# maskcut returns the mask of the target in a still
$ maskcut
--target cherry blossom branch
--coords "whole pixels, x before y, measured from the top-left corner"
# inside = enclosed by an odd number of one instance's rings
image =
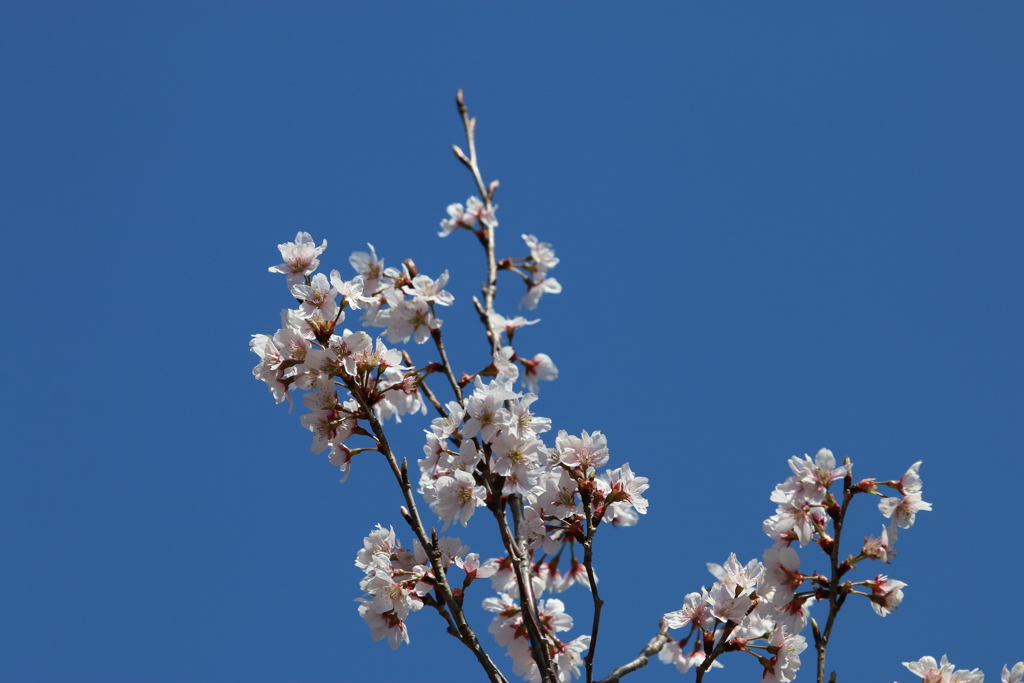
[[[515,526],[515,533],[509,528],[504,507],[489,476],[484,476],[488,491],[495,503],[491,509],[498,523],[503,542],[511,558],[519,589],[521,606],[535,661],[544,681],[558,682],[558,677],[548,652],[548,644],[541,628],[531,579],[530,558],[519,534],[523,515],[521,498],[516,495],[508,496]],[[488,274],[486,283],[482,288],[484,302],[482,306],[474,296],[473,301],[484,325],[493,356],[501,346],[500,334],[494,330],[492,324],[497,287],[497,261],[495,253],[494,226],[480,217],[477,235],[486,252]],[[482,215],[493,214],[493,195],[498,186],[497,179],[486,187],[479,167],[475,143],[476,119],[469,116],[463,92],[460,88],[456,95],[456,103],[464,127],[469,155],[465,154],[457,145],[452,145],[455,156],[470,170],[484,205]],[[450,381],[457,386],[443,350],[439,331],[433,335]],[[464,404],[460,388],[456,392],[460,403]]]
[[[483,649],[473,630],[468,623],[461,605],[456,600],[447,579],[439,549],[428,537],[417,508],[405,460],[400,467],[388,442],[382,426],[355,380],[345,372],[341,377],[349,391],[366,414],[366,418],[379,445],[378,449],[385,457],[403,493],[407,507],[407,514],[402,515],[416,535],[427,555],[434,572],[438,592],[455,622],[460,635],[459,640],[470,649],[477,658],[492,683],[508,683],[503,675]]]
[[[584,550],[584,566],[587,572],[593,603],[593,619],[590,645],[585,659],[586,677],[587,683],[593,683],[593,662],[596,651],[600,622],[601,610],[604,603],[599,595],[596,577],[593,567],[593,542],[597,528],[594,517],[592,494],[589,490],[582,490],[581,494],[583,501],[587,527],[587,534],[585,539],[581,544]]]
[[[725,652],[728,639],[731,634],[736,628],[738,624],[730,620],[725,623],[722,630],[717,643],[711,652],[709,652],[702,663],[697,668],[696,679],[696,683],[701,683],[704,675],[719,656]],[[705,639],[712,632],[704,632]],[[754,609],[752,605],[747,614]],[[707,651],[707,644],[705,644],[705,651]]]
[[[421,375],[419,382],[418,387],[424,394],[428,400],[441,417],[446,417],[448,413],[437,399],[435,395],[426,383],[425,375]],[[403,350],[402,355],[403,360],[408,366],[415,367],[415,366],[408,352]]]
[[[616,683],[624,676],[645,667],[649,663],[649,659],[660,652],[669,641],[669,629],[667,625],[662,624],[661,630],[643,649],[636,658],[625,664],[616,668],[607,676],[597,683]]]
[[[833,515],[834,535],[829,555],[831,573],[830,578],[828,601],[829,605],[829,611],[824,632],[819,634],[816,623],[811,625],[817,652],[817,683],[825,683],[825,668],[826,652],[829,640],[835,620],[842,605],[845,600],[844,590],[840,583],[843,572],[840,567],[839,556],[841,535],[847,510],[854,494],[852,490],[852,473],[848,470],[843,481],[843,502],[837,514]],[[849,457],[845,462],[849,466]],[[832,680],[836,675],[833,671]]]
[[[498,185],[498,181],[493,181],[489,189],[485,185],[478,164],[475,143],[475,133],[476,119],[470,117],[465,103],[463,91],[459,89],[456,96],[457,107],[464,126],[469,153],[468,157],[457,145],[453,145],[453,150],[457,158],[470,170],[479,192],[486,212],[493,212],[493,195]],[[500,347],[500,336],[494,332],[490,322],[494,309],[497,285],[497,263],[495,255],[495,244],[493,227],[480,220],[480,229],[483,234],[481,240],[487,253],[488,269],[487,283],[482,289],[484,300],[484,310],[488,318],[486,325],[487,334],[492,346],[492,352],[496,352]]]
[[[460,404],[464,407],[464,399],[462,390],[455,376],[447,356],[443,342],[440,328],[431,330],[431,336],[439,353],[441,359],[441,363],[456,398]]]
[[[520,594],[520,602],[523,618],[531,644],[533,657],[545,682],[558,683],[558,678],[549,655],[547,639],[543,635],[538,614],[531,580],[530,557],[520,539],[511,532],[501,501],[500,492],[495,492],[494,484],[488,471],[483,478],[490,498],[494,502],[488,506],[497,522],[502,540],[511,560]]]

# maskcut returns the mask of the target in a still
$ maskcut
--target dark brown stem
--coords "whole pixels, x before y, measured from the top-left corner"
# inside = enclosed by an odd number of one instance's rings
[[[438,350],[445,373],[457,400],[464,407],[464,400],[462,390],[457,381],[446,353],[442,338],[440,329],[431,330],[431,335]]]
[[[448,413],[441,404],[425,382],[425,377],[421,376],[419,383],[419,388],[441,417],[447,417]],[[402,352],[403,360],[408,366],[415,366],[408,352],[403,350]]]
[[[456,102],[464,126],[469,153],[468,157],[455,147],[456,155],[470,171],[476,184],[487,212],[493,211],[493,192],[486,187],[479,169],[475,144],[475,131],[476,119],[470,117],[464,99],[463,90],[457,91]],[[494,304],[497,286],[497,262],[495,254],[494,229],[481,221],[480,228],[484,235],[482,239],[487,255],[488,265],[488,275],[486,284],[481,288],[484,299],[483,310],[487,317],[486,323],[487,334],[492,346],[492,354],[500,348],[500,334],[496,334],[492,328],[490,316],[494,313]]]
[[[829,640],[835,620],[842,605],[845,600],[841,593],[842,587],[840,581],[842,577],[839,566],[840,544],[842,529],[848,507],[854,495],[851,489],[852,485],[852,475],[848,473],[844,478],[843,489],[843,500],[839,514],[833,518],[834,536],[831,551],[829,555],[831,574],[828,599],[829,611],[825,627],[819,638],[815,638],[815,647],[817,651],[817,683],[825,683],[825,670],[826,652]],[[849,457],[844,464],[849,465]]]
[[[545,683],[557,683],[557,679],[548,649],[548,640],[543,634],[538,615],[531,579],[530,558],[525,546],[518,537],[514,536],[508,524],[504,509],[500,502],[500,491],[496,491],[490,476],[485,476],[484,481],[491,499],[496,501],[491,509],[498,525],[503,544],[509,554],[519,590],[523,620],[530,640],[534,659]]]
[[[728,621],[723,628],[716,645],[711,653],[707,653],[704,662],[698,666],[696,676],[696,683],[700,683],[703,679],[704,674],[709,670],[715,659],[723,653],[729,636],[736,627],[736,622]]]
[[[595,522],[592,501],[589,491],[582,494],[587,526],[587,535],[585,540],[582,544],[584,551],[584,564],[589,580],[593,603],[593,618],[590,645],[585,659],[586,677],[586,683],[593,683],[593,663],[597,645],[601,613],[604,602],[599,595],[596,577],[593,567],[593,542],[596,532],[597,526]]]

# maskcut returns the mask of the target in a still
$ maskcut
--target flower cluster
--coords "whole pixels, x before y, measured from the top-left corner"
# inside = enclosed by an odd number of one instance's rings
[[[406,622],[409,614],[422,608],[425,604],[440,605],[442,601],[434,592],[437,586],[436,576],[421,544],[415,540],[412,552],[407,551],[396,538],[393,528],[385,529],[379,524],[364,540],[364,546],[357,554],[355,565],[366,574],[359,585],[365,594],[359,601],[358,611],[370,628],[372,637],[378,641],[386,637],[393,650],[402,642],[410,643]],[[443,571],[447,571],[453,565],[465,571],[465,588],[475,579],[489,577],[498,569],[494,562],[481,566],[478,554],[469,552],[469,546],[463,546],[459,539],[444,537],[438,543]]]
[[[336,269],[329,276],[315,272],[327,244],[317,247],[308,233],[300,232],[293,241],[279,246],[286,263],[269,270],[283,274],[298,307],[281,311],[282,326],[274,335],[254,335],[250,347],[261,359],[252,372],[269,387],[277,402],[292,401],[297,390],[306,391],[301,401],[310,410],[299,422],[313,434],[312,452],[325,452],[347,479],[353,456],[368,450],[391,455],[381,432],[384,420],[424,412],[431,401],[440,414],[427,430],[418,491],[446,528],[454,521],[466,526],[478,508],[486,506],[502,515],[514,507],[517,547],[506,546],[506,554],[481,565],[476,555],[463,560],[452,539],[440,539],[441,555],[468,571],[464,587],[445,591],[460,598],[473,579],[490,576],[501,600],[522,599],[525,581],[531,602],[519,617],[506,616],[505,627],[527,616],[535,627],[531,637],[524,628],[498,642],[509,647],[516,671],[531,679],[542,680],[541,663],[560,680],[578,674],[591,637],[583,635],[565,643],[556,636],[573,623],[557,599],[534,602],[546,590],[561,592],[578,582],[592,590],[597,574],[577,557],[577,545],[589,544],[600,522],[629,527],[647,510],[647,478],[635,476],[628,464],[599,473],[609,460],[607,441],[600,431],[573,436],[560,430],[552,448],[540,436],[551,430],[551,420],[533,413],[539,382],[556,379],[559,371],[546,353],[520,358],[513,345],[516,331],[539,322],[486,309],[482,316],[494,344],[489,364],[457,381],[443,349],[436,306],[450,306],[455,299],[444,288],[449,278],[447,270],[435,280],[420,274],[409,259],[398,268],[386,267],[372,245],[349,256],[355,275],[346,281]],[[424,547],[427,539],[416,539],[410,552],[397,543],[393,530],[379,527],[368,537],[356,563],[364,572],[359,610],[377,640],[387,637],[393,648],[409,640],[407,618],[428,603],[450,618],[453,608],[438,591],[439,579]],[[528,285],[522,304],[534,309],[542,294],[560,291],[557,281],[546,274],[559,262],[551,245],[524,234],[530,255],[502,260],[498,269],[518,272]],[[472,197],[465,206],[451,205],[442,236],[460,227],[476,231],[486,241],[497,224],[489,204]],[[441,353],[440,360],[417,367],[408,354],[388,345],[433,340]],[[445,405],[424,396],[426,376],[444,371],[457,397]],[[380,337],[340,328],[349,309],[360,311],[363,325],[384,328]],[[350,447],[352,436],[370,437],[369,446]],[[515,571],[522,553],[527,553],[522,570]],[[519,380],[530,392],[515,389]]]
[[[497,258],[496,180],[485,186],[477,163],[474,136],[476,120],[469,116],[460,90],[456,101],[466,132],[469,154],[454,146],[455,155],[471,172],[478,194],[448,206],[439,236],[469,230],[484,248],[488,275],[473,305],[487,337],[486,354],[459,373],[445,351],[437,306],[452,306],[448,270],[433,278],[419,273],[412,259],[387,268],[371,244],[348,257],[353,276],[317,273],[327,240],[318,245],[306,231],[278,247],[284,262],[268,269],[283,276],[295,305],[281,312],[281,326],[273,335],[255,334],[249,346],[260,359],[253,372],[278,402],[293,405],[297,392],[308,411],[299,421],[313,435],[311,451],[327,454],[347,479],[354,455],[370,451],[385,459],[405,500],[400,513],[415,537],[409,550],[398,541],[393,528],[380,525],[366,537],[354,563],[363,573],[358,609],[376,641],[386,638],[393,649],[409,641],[408,618],[426,606],[438,612],[450,633],[473,653],[492,683],[507,683],[470,626],[463,605],[474,581],[487,577],[498,596],[482,599],[483,609],[494,614],[488,630],[512,660],[515,673],[532,682],[564,683],[583,675],[591,682],[602,606],[593,557],[595,534],[601,526],[632,526],[647,509],[648,478],[635,475],[628,462],[611,470],[607,438],[601,431],[557,432],[551,442],[552,420],[534,413],[540,382],[558,378],[558,369],[548,354],[519,355],[517,331],[540,322],[496,311],[498,272],[517,274],[527,287],[519,308],[536,309],[544,295],[561,292],[561,284],[549,274],[560,263],[551,244],[525,233],[526,256]],[[741,565],[733,553],[723,565],[707,565],[716,582],[684,597],[682,608],[663,615],[659,633],[634,661],[616,669],[607,680],[615,680],[645,665],[652,655],[684,672],[695,668],[698,683],[725,652],[744,652],[758,659],[765,683],[786,683],[796,677],[809,642],[802,633],[810,623],[820,680],[834,620],[850,595],[865,597],[878,615],[887,616],[899,607],[906,584],[881,573],[856,581],[847,577],[865,561],[892,562],[898,529],[908,529],[931,504],[923,501],[918,461],[898,480],[853,479],[850,458],[839,465],[831,451],[822,448],[815,457],[789,458],[790,475],[769,496],[777,508],[761,527],[773,542],[761,557]],[[503,549],[484,562],[457,538],[440,537],[424,523],[414,496],[418,493],[447,530],[454,521],[466,527],[480,508],[495,522]],[[426,433],[417,481],[389,444],[384,425],[390,418],[426,413],[430,407],[437,413]],[[840,555],[842,531],[852,500],[863,495],[879,496],[878,509],[888,521],[878,537],[867,537],[857,554]],[[593,600],[593,633],[562,640],[574,624],[562,601],[542,595],[561,592],[580,583]],[[983,675],[928,657],[905,665],[927,683],[981,683]],[[407,350],[395,347],[433,342],[435,359],[417,364]],[[824,553],[825,567],[801,567],[800,549],[816,546]],[[357,311],[363,326],[382,329],[379,336],[343,328],[348,310]],[[1024,662],[1003,670],[1002,683],[1024,683]],[[439,378],[451,393],[446,403],[428,385]],[[824,630],[811,617],[811,609],[828,609]],[[688,629],[678,640],[669,632]]]
[[[883,617],[893,612],[902,600],[905,583],[882,574],[856,582],[843,579],[864,560],[879,560],[888,563],[895,553],[896,526],[910,527],[916,511],[932,509],[921,498],[920,462],[915,463],[900,480],[880,482],[868,478],[854,484],[850,458],[839,466],[831,450],[821,449],[814,458],[792,456],[788,463],[793,474],[775,488],[770,497],[777,506],[775,514],[764,521],[763,530],[776,543],[764,551],[763,563],[753,560],[741,567],[733,554],[724,566],[708,565],[717,581],[710,590],[687,594],[682,610],[665,614],[663,624],[671,630],[689,626],[691,632],[682,640],[670,642],[660,655],[663,662],[674,663],[681,672],[703,664],[711,651],[712,664],[723,651],[745,651],[755,655],[764,667],[763,681],[791,681],[800,667],[799,655],[808,645],[799,633],[807,626],[812,604],[828,604],[830,625],[849,594],[867,597],[876,613]],[[856,494],[882,495],[876,489],[884,484],[901,492],[902,498],[881,497],[879,509],[894,522],[876,538],[866,538],[860,553],[839,561],[840,534],[850,502]],[[801,557],[794,546],[817,545],[830,560],[827,573],[801,571]],[[827,642],[829,628],[824,634],[814,627],[815,643]],[[699,632],[691,652],[684,649],[692,635]],[[755,654],[751,649],[764,649],[767,656]],[[838,481],[843,492],[831,490]]]
[[[662,624],[671,630],[689,627],[689,632],[683,639],[670,641],[660,654],[661,661],[673,664],[682,672],[705,664],[709,651],[745,651],[754,654],[754,649],[763,649],[767,656],[755,655],[764,667],[763,682],[792,681],[801,665],[799,654],[807,647],[806,639],[800,635],[809,617],[808,608],[815,600],[809,596],[794,601],[781,586],[785,581],[778,570],[782,563],[780,559],[766,553],[766,564],[754,559],[742,566],[733,553],[723,565],[709,564],[708,568],[717,579],[711,588],[688,594],[681,609],[664,615]],[[692,650],[687,648],[688,640],[697,633]],[[707,666],[723,666],[713,659]],[[763,640],[763,646],[754,644]]]
[[[484,599],[483,606],[485,610],[495,613],[489,628],[499,645],[506,647],[513,662],[513,672],[530,681],[539,681],[541,677],[523,623],[522,611],[517,602],[506,593],[499,593],[498,597]],[[583,663],[582,654],[590,645],[591,637],[586,635],[580,636],[568,642],[562,642],[553,634],[570,630],[573,625],[572,617],[565,613],[563,601],[556,599],[538,600],[537,610],[541,627],[549,643],[550,653],[555,663],[559,681],[565,683],[580,675],[580,667]]]
[[[931,656],[922,657],[918,662],[906,662],[902,664],[913,673],[921,678],[924,683],[984,683],[984,673],[978,669],[968,670],[964,669],[956,670],[944,654],[939,663]],[[1001,683],[1021,683],[1024,678],[1024,662],[1018,662],[1011,670],[1004,665],[1001,677]]]

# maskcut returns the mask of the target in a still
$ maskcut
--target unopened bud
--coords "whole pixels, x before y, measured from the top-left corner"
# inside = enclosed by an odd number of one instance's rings
[[[867,478],[853,485],[851,489],[852,493],[873,493],[876,489],[875,479]]]
[[[743,638],[736,638],[727,642],[726,646],[726,650],[735,651],[741,651],[746,649],[747,643],[747,639]]]
[[[825,553],[831,555],[834,545],[833,539],[827,535],[822,534],[818,541],[819,545]]]

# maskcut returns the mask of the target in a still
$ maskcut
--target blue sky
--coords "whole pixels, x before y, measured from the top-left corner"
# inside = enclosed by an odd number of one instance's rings
[[[931,653],[989,674],[1024,657],[1017,621],[1024,605],[1016,580],[1024,563],[1021,444],[1024,439],[1023,272],[1024,12],[1016,3],[699,4],[317,3],[7,3],[0,6],[0,195],[8,264],[2,274],[8,368],[0,481],[0,675],[6,681],[322,681],[416,674],[418,680],[479,679],[475,662],[425,610],[410,621],[412,645],[397,652],[371,640],[353,601],[360,594],[354,554],[373,524],[402,524],[382,462],[358,462],[348,482],[308,448],[309,434],[251,378],[250,334],[274,332],[289,295],[267,267],[279,262],[276,246],[303,230],[330,242],[322,267],[346,269],[348,255],[371,241],[391,265],[412,257],[426,274],[450,269],[456,305],[442,317],[456,367],[473,371],[486,351],[469,300],[483,277],[479,247],[464,235],[436,238],[445,207],[474,191],[449,146],[462,140],[452,96],[461,86],[476,117],[483,174],[499,180],[499,249],[519,256],[522,232],[554,244],[564,291],[541,302],[542,323],[521,333],[521,350],[548,353],[562,372],[534,407],[568,432],[599,429],[608,435],[612,458],[651,478],[650,511],[636,528],[603,531],[598,543],[600,584],[608,602],[597,663],[600,676],[634,655],[687,593],[712,582],[704,563],[761,556],[771,488],[787,476],[786,458],[827,447],[852,459],[858,477],[894,478],[921,459],[925,498],[936,507],[900,538],[900,556],[885,571],[909,584],[900,610],[881,620],[862,602],[841,613],[829,659],[842,680],[914,680],[899,664]],[[423,424],[412,419],[392,430],[400,453],[419,457]],[[878,532],[882,517],[860,500],[847,538]],[[485,557],[499,550],[482,519],[460,537]],[[503,279],[498,308],[514,314],[521,284]],[[479,610],[469,615],[495,659],[506,662]],[[756,676],[751,663],[733,655],[721,680]],[[629,681],[683,680],[657,662]],[[585,633],[586,595],[569,593],[566,602]]]

